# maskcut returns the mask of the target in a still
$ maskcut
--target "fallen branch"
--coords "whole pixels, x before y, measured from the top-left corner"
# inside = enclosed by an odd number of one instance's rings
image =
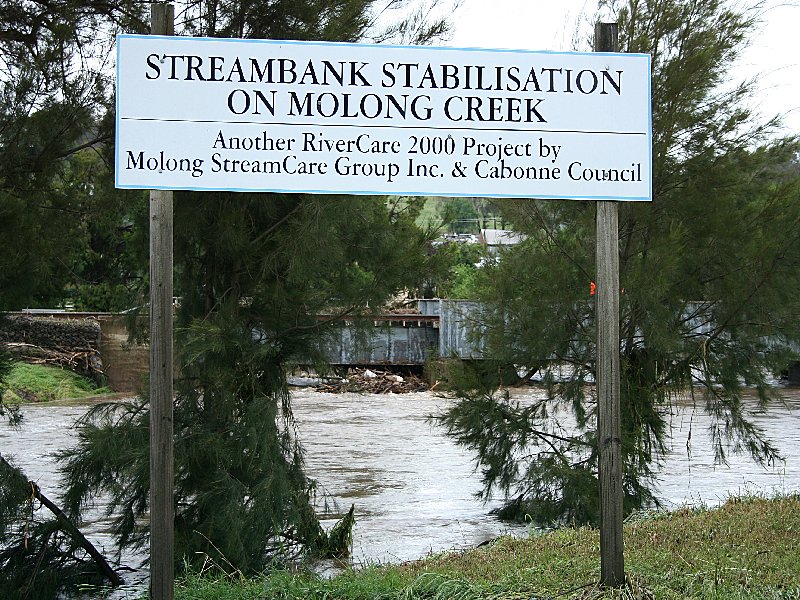
[[[0,465],[4,471],[3,476],[9,484],[15,487],[25,486],[32,503],[34,498],[55,515],[60,525],[61,530],[74,539],[93,559],[102,573],[108,578],[112,585],[116,587],[123,584],[123,580],[111,567],[106,560],[80,531],[78,528],[60,508],[42,493],[39,487],[35,482],[27,480],[22,470],[8,462],[5,457],[0,454]],[[49,533],[43,545],[43,552],[50,537]],[[24,544],[27,551],[27,536]],[[41,554],[38,563],[43,559]]]
[[[29,481],[34,497],[44,506],[52,512],[62,524],[64,531],[74,538],[81,546],[93,559],[101,571],[109,580],[114,587],[118,587],[124,583],[122,579],[111,567],[106,560],[93,545],[80,531],[77,527],[67,516],[63,511],[42,493],[39,487],[33,482]]]

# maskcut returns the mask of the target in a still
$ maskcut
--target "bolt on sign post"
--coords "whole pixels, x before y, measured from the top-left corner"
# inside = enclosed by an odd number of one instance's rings
[[[624,582],[623,527],[623,503],[620,411],[619,292],[618,202],[601,200],[597,205],[596,228],[596,295],[597,350],[596,365],[598,412],[599,480],[601,523],[600,527],[601,583],[606,586],[621,586]],[[614,23],[599,23],[595,25],[594,48],[596,52],[618,52],[618,25]]]
[[[620,480],[617,201],[652,201],[652,147],[649,55],[616,53],[615,26],[598,25],[596,52],[552,52],[287,41],[173,37],[173,7],[154,3],[152,35],[117,35],[116,188],[151,190],[151,599],[172,600],[173,544],[172,381],[172,190],[276,192],[598,200],[598,378],[601,491],[603,519],[602,545],[603,582],[611,586],[623,582]]]
[[[173,198],[173,192],[168,190],[151,190],[149,199],[150,213],[150,456],[150,600],[172,600],[174,596],[174,500],[173,419]],[[151,7],[151,33],[155,35],[171,35],[174,30],[174,7],[170,4],[153,3]],[[158,100],[151,98],[145,101],[153,102]]]

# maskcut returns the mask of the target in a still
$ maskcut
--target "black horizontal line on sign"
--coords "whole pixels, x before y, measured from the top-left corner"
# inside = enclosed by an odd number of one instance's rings
[[[580,130],[532,129],[502,128],[483,128],[475,127],[408,125],[409,126],[369,124],[332,124],[277,122],[243,121],[170,119],[119,117],[122,121],[157,122],[212,123],[244,125],[282,126],[303,127],[328,127],[351,128],[377,128],[418,130],[416,129],[450,131],[477,131],[490,132],[503,131],[537,133],[595,134],[604,135],[639,136],[646,136],[647,132],[592,131]]]

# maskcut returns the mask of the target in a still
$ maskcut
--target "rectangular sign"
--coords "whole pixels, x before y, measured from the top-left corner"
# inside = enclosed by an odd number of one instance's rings
[[[609,53],[565,53],[327,43],[121,35],[117,39],[116,187],[124,188],[296,192],[366,194],[636,200],[651,201],[651,108],[649,55]]]

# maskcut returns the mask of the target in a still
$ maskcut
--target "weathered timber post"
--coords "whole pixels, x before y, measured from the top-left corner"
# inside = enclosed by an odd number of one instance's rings
[[[597,360],[596,368],[598,407],[599,479],[601,523],[600,528],[601,584],[605,586],[621,586],[625,581],[623,546],[623,505],[620,405],[619,295],[618,202],[600,200],[597,204],[596,239],[596,286]],[[618,52],[618,27],[616,23],[596,23],[593,46],[596,52]]]
[[[150,427],[150,600],[174,600],[174,488],[173,428],[173,191],[152,190],[150,194]],[[151,8],[151,35],[172,35],[174,31],[174,8],[172,4],[152,3]]]

